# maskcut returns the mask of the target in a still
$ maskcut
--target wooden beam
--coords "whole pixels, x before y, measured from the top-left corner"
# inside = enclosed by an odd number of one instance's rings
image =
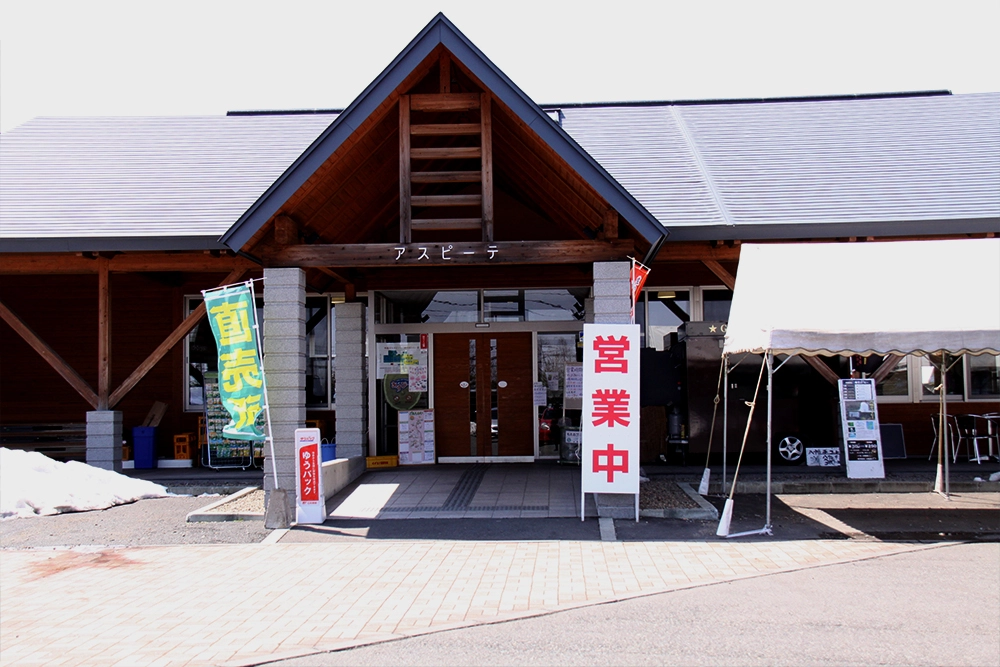
[[[481,182],[482,175],[481,171],[420,171],[411,173],[411,182],[416,183],[476,183]]]
[[[411,196],[411,202],[412,206],[428,207],[433,206],[453,207],[456,206],[477,206],[481,205],[483,201],[483,196],[476,194],[461,194],[457,195],[441,195]]]
[[[480,147],[442,147],[420,148],[412,148],[410,152],[412,158],[417,159],[476,159],[481,157],[482,151]]]
[[[871,376],[876,385],[880,383],[891,373],[902,358],[902,356],[900,355],[891,354],[886,356],[882,363]]]
[[[415,111],[439,112],[448,111],[466,111],[480,108],[480,95],[476,93],[451,93],[449,94],[416,94],[410,96],[410,110]]]
[[[487,91],[481,94],[480,108],[481,114],[481,140],[482,156],[481,160],[482,178],[481,182],[482,200],[482,225],[483,241],[492,242],[494,238],[494,202],[492,125],[491,97]]]
[[[446,94],[451,93],[451,62],[447,52],[442,51],[439,60],[439,93]]]
[[[410,95],[401,95],[399,103],[399,181],[400,195],[399,199],[400,215],[400,244],[411,243],[411,155],[410,132]]]
[[[111,320],[108,260],[100,257],[98,263],[99,270],[98,277],[98,391],[98,410],[108,410],[111,376]]]
[[[435,218],[431,219],[413,219],[411,225],[413,229],[429,231],[456,230],[479,230],[482,226],[482,220],[479,218]]]
[[[228,256],[218,257],[202,252],[168,253],[151,253],[137,252],[120,254],[109,260],[108,268],[111,273],[167,272],[172,271],[198,273],[203,272],[227,273],[237,268],[243,268],[246,272],[259,266],[245,258]],[[11,253],[2,255],[0,262],[0,275],[52,275],[95,274],[99,272],[98,261],[69,253]]]
[[[109,397],[109,408],[116,406],[133,387],[181,340],[194,328],[205,314],[204,301],[154,350]],[[243,269],[238,269],[231,272],[219,285],[223,286],[236,282],[247,272]]]
[[[719,261],[738,261],[740,254],[740,246],[725,246],[713,247],[709,243],[689,242],[673,242],[667,241],[662,245],[655,261],[660,262],[682,261],[680,262],[701,261],[707,259]]]
[[[736,282],[736,278],[730,273],[715,259],[701,259],[702,263],[717,277],[730,291],[734,291]]]
[[[15,314],[0,301],[0,317],[17,333],[72,387],[82,396],[84,400],[94,408],[98,409],[98,396],[84,379],[71,367],[26,324]]]
[[[265,265],[271,267],[378,267],[523,264],[567,264],[625,260],[635,250],[631,239],[620,239],[613,241],[570,241],[418,243],[406,244],[367,244],[301,245],[277,250],[265,257]]]
[[[828,365],[816,356],[806,355],[802,355],[803,359],[819,373],[822,377],[835,386],[837,385],[840,378]]]
[[[466,136],[479,135],[481,131],[480,123],[452,123],[450,124],[419,124],[411,125],[410,131],[412,136]]]

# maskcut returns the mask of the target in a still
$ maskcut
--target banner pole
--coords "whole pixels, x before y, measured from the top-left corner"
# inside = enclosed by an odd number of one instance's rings
[[[256,298],[254,284],[254,280],[250,280],[245,282],[250,288],[253,307],[254,328],[257,347],[261,365],[261,374],[265,419],[267,431],[267,435],[265,439],[269,443],[270,456],[272,460],[272,470],[275,490],[280,488],[279,479],[277,473],[277,463],[274,448],[274,439],[270,416],[269,403],[266,381],[266,374],[264,371],[264,358],[262,346],[262,333],[259,326],[256,309]]]

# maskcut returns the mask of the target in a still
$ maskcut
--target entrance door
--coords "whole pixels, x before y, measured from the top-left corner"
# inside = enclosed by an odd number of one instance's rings
[[[434,355],[436,444],[438,456],[451,457],[534,456],[534,414],[532,400],[532,353],[530,333],[469,333],[465,334],[436,334],[434,338]]]

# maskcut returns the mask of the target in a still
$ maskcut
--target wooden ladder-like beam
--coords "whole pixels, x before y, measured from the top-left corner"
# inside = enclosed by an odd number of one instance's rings
[[[400,166],[400,244],[412,243],[412,230],[461,230],[482,229],[482,241],[493,242],[493,176],[491,99],[489,93],[450,93],[450,60],[442,56],[439,94],[401,95],[399,105]],[[411,123],[411,111],[434,112],[466,111],[480,109],[480,123]],[[479,195],[457,194],[413,195],[413,184],[459,184],[479,182],[482,191]],[[430,160],[480,159],[480,170],[445,170],[425,169],[414,172],[411,164],[413,159]],[[459,217],[413,217],[413,209],[423,207],[480,207],[481,218]],[[412,137],[441,137],[480,136],[480,146],[456,146],[412,147]]]

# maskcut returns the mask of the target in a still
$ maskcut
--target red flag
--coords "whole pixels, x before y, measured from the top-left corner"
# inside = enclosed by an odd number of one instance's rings
[[[631,269],[630,278],[632,302],[632,322],[634,323],[635,319],[634,315],[635,307],[650,271],[650,268],[645,266],[637,261],[633,260]]]

